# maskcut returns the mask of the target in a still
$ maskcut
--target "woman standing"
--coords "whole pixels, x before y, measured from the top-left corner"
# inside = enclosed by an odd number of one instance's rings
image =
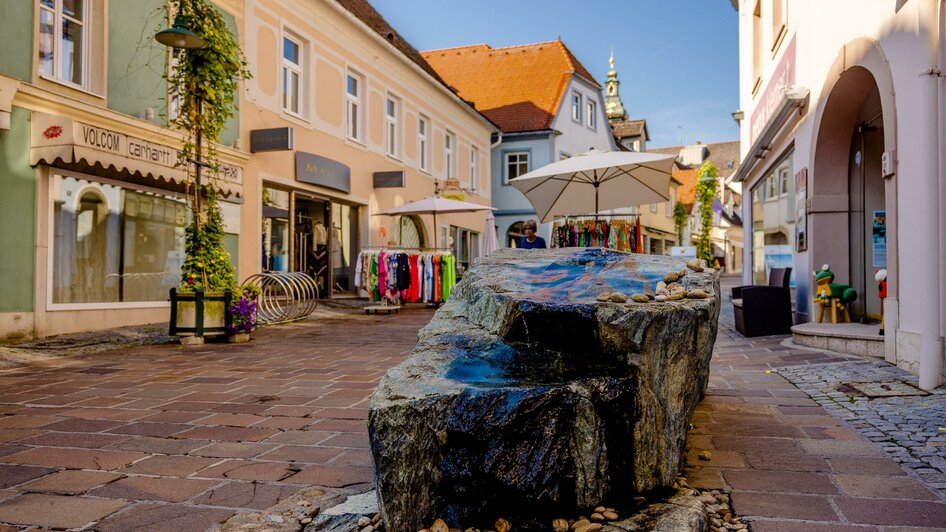
[[[547,245],[544,239],[536,234],[537,230],[537,223],[533,220],[527,220],[522,224],[522,229],[525,234],[525,236],[519,238],[517,245],[518,248],[523,249],[537,249],[546,248]]]

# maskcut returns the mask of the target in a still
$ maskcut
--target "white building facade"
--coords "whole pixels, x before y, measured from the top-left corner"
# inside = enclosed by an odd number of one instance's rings
[[[920,386],[929,389],[943,381],[943,336],[946,329],[946,217],[946,160],[941,146],[946,139],[946,85],[941,73],[946,67],[946,3],[942,0],[790,0],[733,0],[740,13],[740,103],[742,162],[732,181],[742,183],[745,248],[744,282],[763,284],[771,267],[794,267],[796,322],[812,321],[813,271],[827,263],[839,281],[858,290],[858,300],[852,307],[854,317],[885,318],[884,354],[887,360],[920,376]],[[888,271],[888,291],[882,307],[874,274],[880,268]]]

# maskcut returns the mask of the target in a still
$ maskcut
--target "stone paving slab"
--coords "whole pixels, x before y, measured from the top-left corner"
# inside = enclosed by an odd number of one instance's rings
[[[261,329],[248,344],[208,344],[192,350],[173,345],[137,347],[70,358],[51,356],[29,366],[0,369],[0,532],[8,525],[91,529],[105,531],[147,530],[183,532],[205,530],[236,514],[264,510],[311,486],[325,486],[352,493],[369,490],[372,478],[366,423],[368,398],[385,371],[405,358],[416,342],[416,331],[430,319],[432,310],[410,310],[394,316],[326,315],[301,323]]]
[[[915,381],[893,368],[896,378],[891,379],[889,364],[817,351],[801,350],[785,343],[786,336],[746,339],[733,329],[731,306],[725,297],[706,399],[698,407],[688,441],[687,480],[692,487],[731,491],[733,510],[757,532],[916,532],[946,530],[946,504],[943,490],[925,470],[936,470],[938,452],[946,450],[933,444],[946,440],[946,432],[936,431],[935,426],[945,426],[946,407],[937,399],[945,396],[939,391],[927,397],[872,399],[850,396],[833,388],[841,382]],[[700,451],[710,451],[711,460],[696,459]],[[900,437],[896,445],[887,439]],[[906,436],[919,433],[927,437]]]

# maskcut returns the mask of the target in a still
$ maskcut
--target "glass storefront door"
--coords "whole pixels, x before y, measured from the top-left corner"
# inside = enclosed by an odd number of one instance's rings
[[[336,202],[332,202],[331,209],[331,225],[329,231],[332,278],[332,293],[354,293],[354,281],[355,260],[359,250],[359,208]]]

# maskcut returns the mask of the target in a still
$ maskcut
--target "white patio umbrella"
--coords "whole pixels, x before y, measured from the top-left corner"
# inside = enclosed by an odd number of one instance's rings
[[[487,215],[485,223],[482,252],[484,256],[498,249],[499,247],[495,224],[495,218],[491,210]]]
[[[432,196],[383,211],[374,215],[408,215],[433,214],[434,236],[434,248],[438,248],[438,229],[436,219],[438,213],[454,213],[475,212],[485,210],[495,210],[491,207],[469,202],[458,201],[437,196]]]
[[[525,194],[544,223],[565,215],[597,214],[604,210],[661,202],[669,200],[669,185],[674,157],[670,155],[630,152],[592,152],[552,163],[513,179],[508,182]]]

